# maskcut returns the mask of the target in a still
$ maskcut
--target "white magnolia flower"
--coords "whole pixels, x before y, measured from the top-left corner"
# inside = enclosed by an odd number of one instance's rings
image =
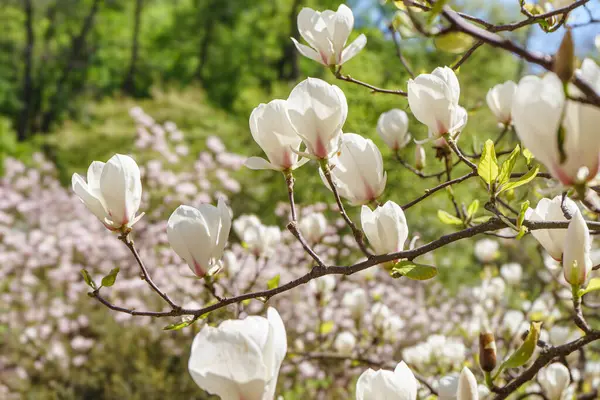
[[[551,257],[558,261],[562,260],[565,240],[567,233],[567,229],[540,229],[530,231],[535,239],[541,244]],[[555,197],[551,200],[546,198],[541,199],[534,209],[530,208],[526,211],[525,216],[527,220],[534,221],[566,221],[561,205],[562,201],[562,196],[560,195]],[[578,211],[577,205],[569,198],[565,198],[565,206],[571,215]]]
[[[334,343],[334,347],[339,354],[349,355],[353,352],[357,342],[356,337],[352,333],[348,332],[341,332],[336,338]]]
[[[281,240],[281,230],[276,226],[264,226],[256,215],[242,215],[233,222],[233,227],[235,232],[242,242],[249,250],[257,255],[267,255],[271,253]]]
[[[474,252],[475,256],[480,262],[485,263],[490,262],[494,260],[498,257],[498,253],[499,245],[497,241],[490,239],[481,239],[475,243],[474,248]]]
[[[287,111],[291,124],[306,146],[306,153],[301,154],[312,158],[325,159],[339,150],[342,134],[342,127],[346,119],[348,111],[347,103],[344,93],[336,86],[315,78],[307,78],[296,86],[292,91],[287,101]]]
[[[302,142],[301,138],[297,135],[287,116],[286,107],[287,101],[278,99],[272,101],[267,104],[261,104],[252,111],[250,118],[250,127],[252,135],[257,144],[261,147],[267,156],[268,161],[260,157],[250,157],[245,164],[248,168],[254,169],[293,170],[305,163],[309,159],[303,159],[299,161],[298,155],[292,149],[298,151]]]
[[[384,254],[402,251],[408,235],[408,228],[405,216],[401,207],[392,201],[387,201],[383,206],[379,206],[373,211],[367,206],[363,206],[361,210],[361,222],[362,228],[370,244],[377,254]]]
[[[426,165],[426,153],[424,148],[421,144],[417,143],[415,147],[415,168],[418,170],[422,170]]]
[[[516,310],[508,310],[504,315],[502,325],[508,332],[510,336],[513,336],[520,333],[524,332],[527,328],[528,324],[525,319],[523,312]]]
[[[366,311],[368,306],[368,296],[365,290],[359,287],[357,287],[345,293],[342,302],[343,306],[349,309],[352,318],[356,319],[361,318]]]
[[[339,195],[347,199],[353,204],[365,204],[377,199],[384,191],[387,179],[387,174],[383,169],[383,161],[381,153],[373,141],[353,133],[344,133],[342,137],[342,141],[339,155],[331,159],[331,174],[338,191]],[[330,188],[322,171],[321,176],[326,186]]]
[[[408,81],[408,99],[410,108],[414,116],[422,123],[428,126],[430,138],[437,138],[447,134],[454,135],[460,133],[467,121],[467,113],[465,109],[458,105],[460,90],[459,82],[453,70],[448,67],[438,67],[430,74],[422,74]]]
[[[377,123],[377,130],[379,135],[390,148],[395,151],[402,149],[410,142],[412,136],[408,133],[409,123],[408,116],[403,110],[397,109],[393,109],[381,114]]]
[[[479,394],[478,385],[475,377],[471,371],[465,366],[461,372],[458,382],[457,400],[479,400]]]
[[[222,199],[219,199],[217,207],[207,204],[203,204],[196,208],[184,205],[179,206],[170,216],[167,225],[167,237],[172,248],[180,257],[186,261],[195,275],[202,277],[208,273],[213,274],[221,268],[221,259],[229,234],[231,226],[231,216],[229,210]]]
[[[585,220],[578,209],[573,215],[568,227],[564,246],[563,261],[563,269],[565,280],[573,285],[581,285],[585,283],[590,272],[593,266],[590,256],[591,241],[589,230]]]
[[[514,82],[509,80],[501,84],[496,85],[488,91],[486,98],[487,104],[499,123],[506,125],[511,124],[511,113],[513,98],[517,88],[517,84]]]
[[[303,8],[298,15],[297,22],[299,33],[311,47],[298,43],[297,39],[291,38],[299,52],[303,55],[326,66],[341,65],[348,61],[361,51],[368,41],[363,33],[344,49],[346,43],[354,25],[354,17],[351,9],[342,3],[337,11],[327,10],[319,12],[309,8]]]
[[[301,218],[301,219],[298,225],[299,230],[307,241],[312,243],[316,243],[320,241],[326,233],[327,225],[327,220],[322,213],[313,213]]]
[[[500,271],[501,275],[508,284],[513,285],[518,285],[521,281],[523,271],[522,266],[518,263],[509,263],[501,266]]]
[[[593,106],[565,99],[565,95],[562,81],[553,73],[549,73],[542,78],[535,76],[526,76],[520,81],[514,98],[512,112],[513,122],[517,134],[525,146],[533,153],[535,157],[549,169],[550,173],[564,185],[570,185],[592,179],[598,171],[600,148],[600,138],[595,129],[600,123],[600,110]],[[600,69],[593,61],[586,59],[576,74],[600,92]],[[562,152],[559,145],[559,130],[562,126]],[[577,91],[571,87],[571,94]]]
[[[455,373],[442,377],[438,382],[438,389],[437,387],[438,395],[438,400],[456,400],[457,396],[459,378],[459,374]]]
[[[416,400],[417,396],[417,381],[412,372],[404,362],[400,362],[393,372],[388,370],[382,370],[376,371],[369,369],[362,373],[357,382],[356,391],[356,400],[379,400],[383,399],[406,400]]]
[[[214,395],[220,396],[222,400],[273,400],[280,367],[287,350],[287,341],[285,328],[277,311],[273,308],[268,308],[267,317],[251,316],[241,320],[228,320],[221,323],[217,328],[207,325],[198,333],[193,342],[188,366],[191,376],[199,387]]]
[[[568,368],[562,364],[558,363],[553,363],[542,369],[538,372],[538,381],[549,400],[560,400],[563,398],[563,394],[567,388],[570,382],[570,377]]]
[[[383,329],[385,322],[389,319],[392,314],[388,306],[382,303],[377,302],[373,305],[371,309],[371,314],[373,325],[378,329]]]
[[[136,216],[141,201],[142,187],[139,167],[131,157],[124,155],[116,154],[105,163],[98,161],[92,162],[87,171],[87,183],[79,174],[72,174],[72,188],[75,193],[92,213],[110,230],[118,230],[122,228],[129,228],[141,218],[143,214]]]
[[[325,275],[318,278],[314,279],[309,282],[309,285],[313,292],[317,294],[325,301],[330,301],[334,289],[336,285],[336,278],[332,275]]]

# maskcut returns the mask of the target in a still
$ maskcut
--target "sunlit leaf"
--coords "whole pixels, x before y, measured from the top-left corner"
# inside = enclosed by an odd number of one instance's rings
[[[497,181],[499,186],[506,183],[510,180],[510,177],[516,163],[518,155],[520,154],[520,147],[521,146],[517,145],[510,155],[502,164]]]
[[[579,296],[582,296],[590,292],[600,290],[600,278],[597,277],[590,280],[586,288],[581,290],[578,292]]]
[[[478,167],[478,174],[487,184],[491,186],[495,182],[499,172],[498,168],[498,164],[494,147],[494,144],[492,140],[487,140],[485,143]]]
[[[505,361],[503,363],[501,367],[502,369],[509,368],[516,368],[524,365],[531,357],[537,345],[540,334],[542,322],[531,322],[528,334],[524,341],[518,349]]]
[[[104,277],[103,278],[101,282],[102,286],[107,287],[113,286],[116,280],[117,276],[119,272],[119,268],[115,268],[111,270],[109,274]]]
[[[437,268],[433,266],[423,264],[419,264],[412,261],[407,260],[396,263],[392,268],[391,276],[395,278],[404,277],[414,280],[427,280],[432,278],[437,275]]]
[[[463,225],[463,221],[460,219],[454,216],[443,210],[438,210],[437,215],[441,222],[445,224],[452,225]]]
[[[476,198],[475,200],[473,200],[469,206],[468,205],[467,212],[468,216],[471,217],[476,214],[479,208],[479,202]]]
[[[516,180],[511,182],[509,182],[504,185],[498,190],[498,194],[508,190],[511,190],[526,184],[533,180],[536,176],[539,171],[539,166],[537,166],[530,170],[524,175]]]
[[[280,274],[277,274],[267,282],[267,286],[269,290],[273,289],[278,287],[280,282]]]
[[[95,283],[91,277],[86,269],[82,269],[81,271],[82,277],[83,275],[84,280],[88,286],[95,290],[97,289],[97,287]]]
[[[474,40],[471,36],[461,32],[451,32],[434,38],[434,44],[437,49],[446,52],[453,54],[458,54],[463,53],[473,46]]]

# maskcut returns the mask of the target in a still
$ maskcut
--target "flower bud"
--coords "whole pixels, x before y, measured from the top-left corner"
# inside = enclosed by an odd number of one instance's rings
[[[457,400],[479,400],[479,394],[477,382],[475,377],[468,367],[464,367],[460,375],[458,385],[457,396]]]
[[[489,372],[493,371],[496,366],[497,361],[496,354],[496,345],[493,333],[491,332],[481,332],[479,336],[479,360],[481,368],[484,372]]]
[[[365,313],[368,306],[368,298],[367,294],[365,290],[359,287],[345,293],[342,301],[342,305],[347,308],[348,308],[353,319],[361,318],[364,313]]]
[[[412,400],[416,400],[418,386],[417,381],[412,372],[404,362],[400,362],[393,372],[388,370],[383,370],[375,371],[371,369],[366,370],[358,379],[356,389],[356,400],[393,399]]]
[[[541,199],[534,209],[530,208],[526,211],[525,216],[527,220],[534,221],[566,221],[562,208],[562,196],[555,196],[552,200],[545,198]],[[532,234],[537,241],[541,244],[551,257],[558,261],[562,260],[567,229],[540,229],[538,230],[533,230]],[[577,205],[569,198],[565,198],[564,203],[565,208],[572,214],[578,212]]]
[[[558,363],[553,363],[542,369],[538,373],[538,381],[544,392],[549,400],[561,400],[564,393],[570,382],[570,377],[568,368],[562,364]]]
[[[326,231],[327,227],[327,221],[325,217],[322,213],[313,213],[306,216],[301,219],[298,225],[299,230],[303,235],[306,240],[311,243],[316,243],[320,241],[324,235]]]
[[[488,91],[486,98],[487,104],[499,123],[506,125],[511,124],[511,112],[513,97],[516,91],[517,87],[516,83],[512,81],[508,81],[501,84],[496,85]]]
[[[416,144],[415,149],[415,168],[420,171],[421,170],[426,167],[426,155],[425,150],[422,145],[418,144]]]
[[[390,148],[394,151],[404,148],[411,141],[411,136],[408,132],[409,122],[407,114],[403,110],[397,109],[392,109],[380,115],[377,125],[377,130],[379,135]]]
[[[574,45],[571,30],[567,28],[559,48],[554,57],[554,61],[553,70],[560,79],[564,82],[568,82],[573,76],[575,69],[575,64]]]
[[[379,206],[373,211],[367,206],[363,206],[361,210],[361,224],[369,243],[373,248],[377,254],[383,254],[402,251],[408,235],[408,228],[405,216],[401,207],[392,201],[387,201],[383,206]]]
[[[566,281],[573,285],[581,285],[585,283],[589,274],[592,270],[593,264],[590,257],[590,253],[591,241],[588,227],[579,209],[573,215],[568,227],[565,243],[563,258],[564,277]]]
[[[349,355],[353,352],[356,345],[356,338],[352,333],[348,332],[341,332],[336,338],[334,343],[334,347],[338,353],[345,355]]]
[[[516,285],[520,283],[522,278],[522,273],[523,273],[521,264],[516,263],[509,263],[503,265],[500,269],[500,274],[507,283],[511,285]]]

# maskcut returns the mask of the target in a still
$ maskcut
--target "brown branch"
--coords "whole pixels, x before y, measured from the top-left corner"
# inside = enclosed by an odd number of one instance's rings
[[[392,24],[388,24],[388,29],[392,37],[395,47],[397,56],[404,68],[412,78],[415,78],[415,75],[413,71],[405,57],[403,56],[401,46],[395,31]]]
[[[349,75],[343,75],[339,72],[342,70],[338,70],[335,74],[335,77],[340,80],[353,83],[371,89],[372,93],[381,93],[398,95],[406,97],[408,95],[406,91],[400,90],[393,90],[380,88],[359,80],[353,78]]]

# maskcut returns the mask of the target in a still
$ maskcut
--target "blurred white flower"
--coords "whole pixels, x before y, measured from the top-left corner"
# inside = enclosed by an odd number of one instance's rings
[[[424,147],[420,144],[417,143],[415,147],[415,168],[420,171],[421,170],[426,167],[426,153]]]
[[[537,375],[538,381],[549,400],[560,400],[563,398],[563,394],[567,388],[570,382],[570,376],[567,367],[559,363],[553,363],[540,370]]]
[[[206,325],[197,335],[193,342],[188,367],[193,379],[199,387],[226,400],[242,399],[253,400],[273,400],[280,367],[287,350],[286,330],[278,312],[273,308],[268,308],[267,317],[251,316],[241,320],[228,320],[221,323],[217,328]]]
[[[143,214],[136,215],[140,205],[142,194],[142,187],[139,167],[131,157],[124,155],[116,154],[105,163],[98,161],[91,162],[87,172],[87,183],[79,174],[72,174],[72,189],[91,212],[110,230],[118,230],[125,226],[129,228],[141,218]]]
[[[356,400],[374,400],[387,399],[410,400],[416,400],[418,385],[413,373],[402,360],[397,366],[393,372],[388,370],[380,370],[376,371],[369,369],[362,373],[357,382],[356,391]]]
[[[330,160],[332,177],[340,195],[348,200],[353,204],[365,204],[377,199],[384,191],[387,179],[387,174],[383,168],[383,161],[381,153],[373,141],[353,133],[344,133],[342,137],[340,152]],[[320,171],[323,182],[330,189],[329,185],[322,171]]]
[[[274,251],[274,247],[280,243],[281,239],[281,230],[276,226],[264,226],[256,215],[242,215],[233,222],[233,227],[238,237],[247,248],[257,256],[264,255],[269,255]]]
[[[516,285],[520,283],[522,278],[522,266],[518,263],[508,263],[501,266],[500,271],[501,275],[508,284],[512,285]]]
[[[362,34],[344,49],[349,36],[352,31],[354,23],[354,17],[351,9],[342,3],[336,11],[328,10],[321,12],[316,11],[310,8],[303,8],[298,15],[297,19],[298,31],[310,46],[300,44],[295,38],[291,38],[299,52],[306,57],[318,62],[325,66],[341,65],[353,58],[367,43],[366,35]]]
[[[217,272],[222,266],[220,260],[227,242],[231,226],[231,217],[230,212],[223,200],[219,199],[217,207],[207,204],[203,204],[196,208],[184,205],[179,206],[171,215],[167,224],[167,235],[169,243],[175,252],[186,261],[194,274],[199,277],[204,277],[207,273],[211,275]]]
[[[509,80],[501,84],[496,85],[488,91],[486,98],[487,104],[499,123],[506,125],[511,124],[511,112],[513,97],[517,88],[517,84],[514,82]]]
[[[330,300],[336,285],[336,278],[332,275],[325,275],[318,278],[314,279],[309,282],[309,285],[314,293],[320,296],[322,300],[326,302]]]
[[[475,243],[474,248],[474,253],[476,258],[482,263],[488,263],[494,261],[498,256],[499,245],[497,241],[490,239],[481,239]]]
[[[355,319],[361,318],[366,311],[368,306],[368,296],[365,290],[359,287],[357,287],[345,293],[342,300],[342,305],[350,310],[351,317]]]
[[[457,396],[459,378],[459,374],[455,373],[442,377],[438,382],[437,386],[438,396],[438,400],[456,400]]]
[[[316,243],[320,241],[323,237],[326,231],[327,227],[327,220],[322,213],[312,213],[308,215],[301,218],[298,227],[300,231],[306,240],[311,243]]]
[[[356,346],[356,342],[357,342],[355,337],[352,333],[348,332],[341,332],[336,338],[334,343],[334,347],[338,353],[345,355],[350,355],[353,351]]]
[[[377,123],[377,130],[379,135],[394,152],[403,148],[411,141],[411,136],[408,132],[409,124],[408,116],[403,110],[397,109],[392,109],[381,114]]]

